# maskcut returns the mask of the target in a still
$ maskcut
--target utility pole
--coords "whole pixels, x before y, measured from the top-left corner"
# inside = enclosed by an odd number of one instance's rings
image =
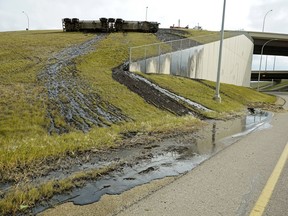
[[[263,33],[264,31],[265,25],[266,17],[268,14],[269,13],[273,11],[272,9],[268,11],[265,15],[263,20],[262,31]]]
[[[260,82],[261,72],[262,59],[264,48],[269,42],[277,40],[278,39],[270,39],[270,40],[264,43],[261,49],[260,63],[259,65],[258,80],[257,87],[257,91],[259,91],[260,85],[259,86]]]
[[[223,11],[222,19],[221,34],[220,43],[219,52],[218,65],[217,74],[216,89],[215,96],[212,98],[216,101],[220,103],[221,103],[220,88],[220,76],[221,70],[222,52],[224,36],[224,30],[225,14],[226,4],[226,0],[224,0]]]
[[[28,23],[28,27],[26,29],[28,32],[29,28],[29,18],[28,14],[23,11],[21,12],[24,13],[26,15]]]

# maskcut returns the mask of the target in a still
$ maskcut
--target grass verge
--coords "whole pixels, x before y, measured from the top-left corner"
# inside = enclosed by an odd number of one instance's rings
[[[47,98],[43,96],[44,87],[37,82],[37,75],[45,66],[48,59],[60,50],[71,45],[80,43],[96,35],[79,33],[65,33],[58,31],[31,31],[27,32],[18,32],[0,33],[0,79],[0,177],[0,182],[9,181],[20,182],[29,177],[37,176],[41,170],[43,165],[47,165],[47,161],[52,161],[51,167],[54,159],[67,157],[67,153],[72,154],[91,149],[105,149],[118,146],[122,139],[122,134],[131,131],[135,131],[148,134],[168,134],[177,131],[190,131],[199,125],[200,121],[191,116],[177,117],[170,113],[159,109],[145,102],[142,98],[130,91],[124,86],[113,80],[111,69],[119,65],[128,59],[128,47],[158,42],[154,34],[128,33],[118,33],[107,35],[105,39],[95,45],[95,51],[76,59],[77,74],[89,85],[89,90],[93,91],[100,95],[103,100],[107,101],[120,109],[132,121],[119,123],[106,128],[93,127],[89,133],[84,133],[77,131],[61,135],[47,135],[47,119],[46,114]],[[250,102],[261,101],[272,103],[276,99],[246,88],[241,88],[230,85],[221,85],[223,103],[220,105],[212,100],[214,93],[213,87],[214,83],[206,81],[201,82],[183,78],[160,75],[144,75],[149,79],[174,92],[206,106],[215,111],[214,114],[207,114],[208,117],[218,117],[243,110]],[[33,187],[29,186],[16,189],[6,194],[0,202],[0,208],[3,214],[7,212],[15,212],[53,194],[62,192],[73,187],[73,179],[63,181],[63,186],[59,186],[59,182],[47,182],[45,186]]]
[[[138,45],[157,42],[157,38],[152,34],[131,33],[127,34],[118,33],[107,35],[106,39],[95,45],[95,51],[83,57],[76,59],[78,75],[90,85],[90,90],[98,93],[104,101],[108,101],[112,104],[121,109],[124,114],[130,117],[132,121],[118,124],[108,128],[100,128],[94,127],[88,134],[76,131],[68,134],[48,136],[46,131],[47,123],[46,111],[47,103],[47,97],[40,98],[43,87],[37,81],[37,74],[45,65],[48,58],[54,53],[66,46],[69,46],[74,43],[79,43],[94,36],[77,33],[68,34],[61,32],[34,32],[32,31],[28,33],[24,32],[16,33],[5,33],[11,51],[7,58],[14,58],[13,41],[23,41],[23,48],[28,47],[33,51],[27,56],[35,56],[39,54],[38,50],[41,43],[43,48],[41,67],[36,66],[22,72],[27,78],[25,82],[13,72],[7,72],[2,68],[0,72],[4,78],[5,83],[1,83],[4,90],[0,105],[2,110],[0,124],[1,127],[0,132],[1,139],[0,148],[0,170],[1,180],[17,181],[35,170],[40,170],[36,168],[52,157],[65,157],[67,152],[84,151],[93,147],[101,149],[108,148],[116,145],[122,134],[130,130],[148,133],[152,131],[156,133],[168,133],[177,127],[180,130],[190,126],[192,127],[197,121],[191,117],[176,117],[170,113],[158,109],[152,105],[148,104],[139,96],[131,92],[124,86],[113,80],[111,74],[111,69],[128,59],[128,47]],[[50,36],[56,44],[52,44],[47,51],[45,47],[46,41]],[[11,34],[11,40],[8,40],[8,34]],[[66,38],[67,42],[65,44],[62,38]],[[55,50],[51,54],[49,50]],[[6,81],[10,77],[11,82]]]
[[[228,116],[234,116],[242,113],[249,104],[259,102],[271,104],[275,103],[276,99],[274,96],[268,95],[254,90],[250,88],[235,86],[236,85],[225,84],[221,83],[220,92],[222,101],[221,104],[212,99],[215,94],[215,82],[208,81],[202,80],[194,80],[175,76],[152,74],[139,74],[145,77],[163,87],[179,95],[181,95],[197,103],[201,104],[216,112],[207,112],[203,113],[205,117],[212,118],[225,118]]]

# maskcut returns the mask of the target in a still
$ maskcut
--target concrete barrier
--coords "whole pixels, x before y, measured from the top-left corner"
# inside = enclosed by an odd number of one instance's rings
[[[130,62],[129,70],[133,72],[138,71],[145,73],[154,73],[175,75],[197,79],[204,79],[214,81],[216,81],[219,50],[220,41],[215,42],[190,48],[164,54],[154,57],[152,57],[134,62]],[[250,81],[252,61],[254,43],[249,38],[244,35],[240,35],[231,38],[225,39],[223,45],[222,69],[221,70],[220,82],[242,86],[250,86]]]

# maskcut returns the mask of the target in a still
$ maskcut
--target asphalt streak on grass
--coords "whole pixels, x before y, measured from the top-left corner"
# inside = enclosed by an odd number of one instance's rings
[[[92,91],[86,83],[77,75],[76,66],[73,60],[79,56],[87,54],[93,50],[93,45],[103,39],[106,34],[99,34],[93,38],[79,45],[67,48],[58,53],[48,60],[48,66],[38,75],[38,79],[46,88],[49,101],[47,109],[47,115],[50,121],[49,129],[48,130],[49,134],[56,133],[56,134],[67,133],[75,128],[84,132],[88,132],[91,128],[94,125],[102,127],[109,126],[114,123],[128,119],[127,117],[123,115],[119,109],[106,101],[102,100],[100,95]]]

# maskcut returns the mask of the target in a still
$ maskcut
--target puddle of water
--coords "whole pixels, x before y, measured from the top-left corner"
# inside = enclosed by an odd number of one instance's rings
[[[211,121],[209,126],[204,129],[198,133],[200,137],[203,137],[203,139],[197,139],[198,153],[201,154],[208,154],[212,155],[241,139],[244,136],[256,130],[267,129],[271,127],[270,122],[273,116],[273,113],[264,112],[260,112],[253,115],[248,115],[244,117],[231,120],[227,121]]]
[[[133,161],[122,168],[109,174],[94,182],[89,182],[82,188],[78,188],[68,194],[63,194],[55,196],[46,204],[39,205],[33,209],[33,213],[37,213],[46,209],[60,202],[72,201],[74,204],[83,205],[96,202],[105,194],[119,194],[136,186],[151,182],[153,180],[163,178],[169,176],[176,176],[182,174],[191,170],[204,161],[210,158],[216,153],[230,145],[249,133],[257,129],[262,129],[267,128],[272,117],[272,113],[258,113],[255,115],[249,115],[242,118],[225,121],[208,121],[209,125],[202,130],[195,134],[187,134],[180,137],[176,137],[153,143],[153,146],[149,145],[144,145],[113,152],[109,154],[110,158],[116,158],[123,161]],[[84,166],[93,168],[93,164],[84,164]]]

